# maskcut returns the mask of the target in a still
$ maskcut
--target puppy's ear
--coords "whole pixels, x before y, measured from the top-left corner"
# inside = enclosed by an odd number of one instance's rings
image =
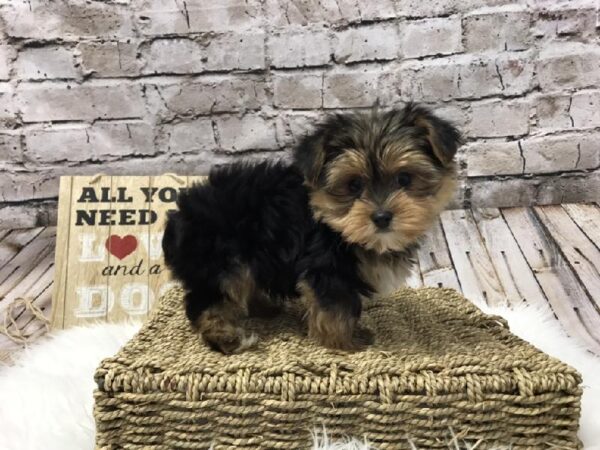
[[[324,131],[318,128],[316,131],[303,137],[299,144],[294,148],[293,153],[294,164],[300,169],[304,176],[306,181],[312,186],[316,186],[325,162],[324,137]]]
[[[423,130],[435,157],[445,166],[451,163],[459,146],[462,145],[463,141],[461,134],[451,123],[434,115],[429,109],[419,105],[409,103],[405,108],[405,115],[409,120],[411,124]]]

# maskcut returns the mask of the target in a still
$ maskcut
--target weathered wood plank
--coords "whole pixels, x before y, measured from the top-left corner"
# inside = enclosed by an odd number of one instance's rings
[[[0,229],[0,242],[9,234],[10,234],[12,230],[10,229]]]
[[[54,254],[56,231],[56,227],[48,227],[39,234],[0,270],[0,298],[5,298],[0,304],[0,311],[4,309],[9,302],[13,299],[21,295],[22,291],[30,286],[26,281],[39,278],[39,264],[46,259],[52,259]]]
[[[7,295],[6,301],[2,302],[6,308],[17,298],[21,297],[32,302],[37,308],[41,309],[47,319],[50,315],[50,308],[52,299],[51,295],[54,271],[54,255],[51,250]],[[21,330],[20,334],[24,336],[29,336],[33,339],[44,331],[45,327],[43,322],[39,320],[28,310],[23,307],[17,307],[12,312],[12,316],[15,320],[17,329]],[[7,337],[2,335],[0,338],[0,350],[9,353],[16,351],[21,348],[21,343],[13,342]],[[14,332],[13,328],[9,326],[8,330]],[[2,311],[1,314],[7,313]]]
[[[505,291],[508,302],[513,305],[526,301],[533,304],[546,303],[546,298],[503,217],[497,208],[486,208],[485,209],[473,210],[474,218],[501,283]]]
[[[51,295],[49,289],[53,283],[54,265],[54,256],[53,252],[49,252],[11,291],[7,293],[7,299],[10,303],[15,299],[21,297],[30,301],[38,308],[47,301],[51,301]],[[21,307],[16,309],[13,315],[17,320],[17,323],[21,326],[31,318],[31,314],[23,314],[24,308]],[[39,297],[43,292],[47,292],[45,297]]]
[[[19,253],[23,247],[24,247],[43,231],[44,227],[35,227],[37,228],[25,229],[21,229],[13,230],[4,236],[0,242],[0,268],[4,267],[7,263]]]
[[[600,318],[587,295],[569,266],[561,254],[552,238],[546,234],[532,210],[519,208],[502,208],[502,213],[524,256],[532,270],[549,303],[558,319],[569,334],[576,337],[595,353],[600,355]]]
[[[593,204],[564,204],[562,206],[571,218],[592,242],[597,248],[600,248],[600,206]]]
[[[485,304],[492,306],[505,305],[507,301],[505,292],[498,278],[493,264],[482,240],[470,210],[453,210],[443,212],[441,216],[442,224],[457,275],[463,292],[465,296],[476,303]]]
[[[425,286],[436,287],[443,287],[452,288],[461,291],[461,288],[450,255],[447,242],[440,222],[438,219],[421,241],[420,247],[417,252],[421,275]]]
[[[73,203],[72,194],[72,182],[73,178],[70,176],[62,176],[60,179],[59,194],[58,217],[64,220],[63,225],[57,228],[56,244],[55,249],[55,274],[52,293],[52,303],[51,328],[63,328],[65,311],[67,282],[67,272],[66,267],[68,259],[70,240],[71,208]]]
[[[105,245],[110,233],[109,226],[105,225],[98,226],[88,225],[82,218],[77,226],[78,212],[83,217],[88,214],[92,217],[100,210],[110,209],[110,202],[100,198],[93,198],[82,193],[89,192],[99,197],[105,188],[110,193],[111,183],[111,176],[100,175],[92,177],[73,177],[72,182],[69,209],[71,215],[68,222],[58,219],[60,224],[68,229],[68,248],[64,270],[66,274],[64,289],[60,295],[65,299],[64,312],[52,325],[59,328],[67,328],[77,325],[83,325],[95,320],[105,320],[110,305],[114,304],[114,298],[108,291],[108,277],[102,274],[102,269],[108,265],[108,252]],[[96,214],[96,224],[100,220]]]
[[[115,300],[111,309],[107,310],[106,321],[116,323],[123,322],[132,316],[137,317],[141,316],[145,317],[148,312],[149,294],[149,254],[150,239],[149,234],[150,228],[149,223],[141,224],[137,223],[121,225],[115,222],[110,225],[109,234],[110,241],[107,245],[108,255],[108,265],[112,273],[106,277],[107,289]],[[137,176],[128,178],[112,177],[111,182],[111,201],[110,209],[114,211],[116,217],[121,211],[134,212],[133,218],[141,210],[150,211],[150,204],[142,189],[150,188],[150,176]],[[118,249],[123,246],[125,242],[132,243],[130,252],[123,255],[112,249],[112,244]],[[126,196],[124,202],[119,192],[125,192]],[[131,222],[137,222],[132,218]]]
[[[534,211],[547,231],[557,243],[558,247],[595,304],[596,310],[600,312],[600,251],[580,229],[573,221],[562,207],[558,205],[534,207]]]
[[[36,283],[35,283],[25,292],[24,297],[31,299],[33,304],[42,311],[45,317],[49,319],[51,315],[53,281],[54,269],[53,263],[48,268]],[[45,331],[45,326],[43,322],[39,320],[32,314],[28,311],[24,311],[21,307],[21,310],[17,310],[16,316],[16,325],[21,331],[22,335],[29,336],[33,339]],[[9,348],[13,347],[18,348],[19,344],[9,345],[4,345],[0,341],[0,348],[4,347]]]

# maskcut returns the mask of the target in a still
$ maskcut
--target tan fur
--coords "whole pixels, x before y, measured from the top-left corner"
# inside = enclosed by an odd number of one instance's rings
[[[446,154],[443,149],[443,146],[440,140],[438,133],[431,122],[427,119],[420,117],[416,117],[415,124],[427,130],[427,139],[430,143],[434,153],[445,165],[451,162]]]
[[[255,340],[254,336],[246,336],[242,324],[243,319],[248,315],[249,302],[255,293],[255,283],[249,268],[243,267],[236,273],[221,281],[220,288],[223,295],[223,301],[203,311],[195,324],[206,342],[226,354],[236,353],[254,344]]]
[[[352,317],[342,309],[325,310],[319,303],[316,295],[312,288],[306,282],[302,281],[298,283],[298,288],[301,293],[302,299],[306,307],[306,318],[308,323],[309,337],[316,340],[321,345],[333,349],[354,350],[358,347],[353,340],[353,333],[357,322],[356,318]]]
[[[410,257],[403,258],[393,257],[385,257],[388,255],[375,255],[371,252],[357,251],[357,255],[359,262],[359,268],[362,278],[372,286],[377,294],[382,295],[393,293],[406,284],[406,280],[410,275],[414,262]]]
[[[344,188],[345,181],[349,180],[352,177],[362,177],[369,173],[370,169],[370,165],[364,153],[357,150],[349,149],[340,155],[331,163],[330,167],[331,167],[327,174],[327,184],[329,189],[333,191],[339,191]],[[344,192],[337,192],[342,194]]]
[[[414,175],[414,186],[407,191],[399,190],[392,192],[381,206],[393,212],[394,216],[388,232],[380,233],[372,221],[371,216],[379,207],[365,195],[357,199],[347,200],[331,194],[324,189],[314,190],[310,193],[310,201],[315,217],[326,222],[334,229],[342,234],[347,241],[361,245],[367,249],[382,253],[390,251],[402,251],[416,241],[431,225],[433,221],[445,207],[454,193],[455,179],[454,169],[450,167],[442,174],[436,174],[437,180],[432,174],[428,180],[422,182]],[[407,155],[405,159],[407,170],[423,159],[418,155]],[[342,176],[338,170],[338,176]]]

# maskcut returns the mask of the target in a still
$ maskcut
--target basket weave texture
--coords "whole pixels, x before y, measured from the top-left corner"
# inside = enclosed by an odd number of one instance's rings
[[[373,334],[373,343],[355,354],[324,349],[307,339],[300,309],[293,303],[275,320],[250,319],[247,326],[259,336],[258,346],[238,355],[224,356],[207,348],[191,328],[183,313],[183,291],[176,287],[163,296],[148,323],[116,356],[103,361],[96,373],[95,412],[98,448],[184,448],[247,449],[309,449],[313,430],[324,426],[331,435],[363,437],[379,449],[411,448],[407,437],[420,448],[446,448],[451,432],[463,439],[484,440],[477,448],[488,448],[499,443],[518,449],[581,448],[577,435],[581,396],[580,375],[570,367],[550,357],[510,333],[503,318],[486,315],[452,289],[404,289],[388,297],[375,299],[365,305],[360,325]]]

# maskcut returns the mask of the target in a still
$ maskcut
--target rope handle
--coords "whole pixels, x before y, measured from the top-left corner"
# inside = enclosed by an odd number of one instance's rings
[[[38,329],[31,333],[26,333],[23,328],[19,328],[17,322],[16,311],[18,307],[23,307],[23,312],[28,311],[32,314],[34,319],[42,323],[45,329],[43,334],[47,333],[50,328],[50,320],[46,318],[42,310],[33,304],[33,300],[28,298],[17,297],[8,305],[3,318],[3,322],[0,326],[0,333],[4,335],[17,344],[23,344],[30,343],[39,336],[33,336],[40,330]]]

